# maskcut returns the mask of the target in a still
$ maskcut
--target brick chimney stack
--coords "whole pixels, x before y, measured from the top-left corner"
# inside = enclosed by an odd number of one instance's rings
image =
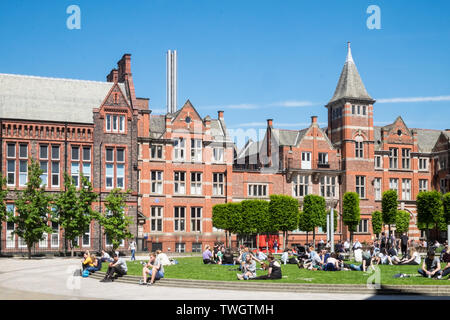
[[[224,118],[224,111],[220,110],[219,112],[218,110],[218,118],[219,120],[223,120]]]
[[[124,82],[127,77],[127,76],[131,76],[131,54],[124,54],[120,61],[118,63],[119,82]]]
[[[315,116],[313,116],[311,117],[312,123],[312,124],[316,124],[317,122],[317,118],[319,117]]]
[[[116,69],[112,69],[110,73],[107,77],[107,82],[112,82],[117,83],[118,81],[118,70]]]

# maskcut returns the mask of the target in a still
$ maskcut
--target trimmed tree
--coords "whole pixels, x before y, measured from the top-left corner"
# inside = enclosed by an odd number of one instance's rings
[[[286,236],[288,231],[292,231],[298,228],[298,217],[299,213],[298,200],[290,196],[284,195],[270,195],[269,211],[270,221],[272,221],[275,230],[283,232],[283,249],[287,248],[286,247]]]
[[[58,222],[64,231],[65,240],[70,242],[71,257],[74,255],[75,239],[83,235],[89,228],[92,220],[99,216],[92,210],[92,204],[97,198],[97,194],[93,192],[92,186],[88,179],[82,175],[81,178],[81,189],[78,191],[76,186],[73,183],[73,179],[66,173],[64,173],[64,183],[65,191],[60,193],[56,198],[54,204],[55,208],[54,217],[55,221]]]
[[[444,220],[447,225],[450,225],[450,192],[449,192],[445,194],[444,193],[443,200]]]
[[[380,232],[381,234],[383,224],[382,217],[382,213],[379,211],[374,211],[372,214],[372,228],[374,235],[375,233],[378,239],[379,237]]]
[[[395,223],[396,227],[396,232],[399,233],[407,233],[409,230],[410,219],[410,215],[409,212],[401,210],[398,210],[396,219]]]
[[[226,212],[224,211],[228,210],[227,205],[225,204],[217,204],[213,206],[212,211],[212,224],[214,228],[220,229],[225,231],[226,241],[227,245],[228,243],[228,229],[226,217]]]
[[[118,187],[109,193],[105,200],[105,206],[106,210],[105,214],[99,216],[99,224],[103,227],[105,235],[112,244],[114,252],[118,248],[122,241],[133,237],[128,228],[132,222],[132,218],[126,215],[125,216],[126,199],[130,191],[123,192]]]
[[[398,207],[397,196],[397,192],[394,190],[388,190],[384,192],[383,191],[382,200],[382,217],[383,223],[388,225],[389,229],[389,237],[391,234],[391,225],[395,224],[396,222]]]
[[[230,234],[230,235],[229,239],[230,243],[229,247],[231,247],[231,235],[232,233],[236,234],[240,233],[243,228],[242,223],[242,208],[241,203],[237,202],[231,202],[226,204],[226,210],[224,210],[225,217],[224,218],[226,222],[225,226],[224,224],[224,229],[228,230]]]
[[[243,234],[257,234],[263,233],[267,234],[272,230],[270,220],[268,213],[269,209],[269,205],[268,201],[255,199],[256,200],[243,200],[241,203],[242,208],[243,226]],[[257,236],[257,246],[259,249],[259,239]]]
[[[309,222],[313,228],[313,245],[315,248],[315,228],[317,227],[326,226],[326,203],[324,197],[316,195],[309,194],[304,197],[303,206],[303,211],[306,216],[305,218],[309,220]]]
[[[300,211],[299,214],[299,221],[298,228],[301,232],[302,231],[306,232],[306,242],[308,242],[308,234],[314,230],[314,228],[304,211]]]
[[[346,192],[343,197],[343,210],[342,214],[343,222],[348,228],[350,232],[350,240],[353,244],[353,233],[355,232],[360,221],[359,195],[355,192]]]
[[[431,240],[430,239],[429,230],[435,228],[443,227],[444,217],[444,211],[442,199],[441,194],[437,191],[425,191],[419,193],[416,200],[417,214],[418,227],[422,230],[427,230],[427,241]]]
[[[31,159],[28,169],[28,181],[26,184],[26,189],[20,192],[18,198],[15,202],[17,213],[17,215],[11,214],[9,221],[13,222],[16,226],[13,232],[23,239],[27,246],[28,252],[28,258],[31,259],[31,247],[37,242],[44,239],[44,234],[51,233],[52,229],[48,224],[51,219],[49,218],[51,213],[50,207],[52,199],[45,191],[45,185],[41,186],[42,182],[40,177],[43,172],[40,168],[39,163]]]

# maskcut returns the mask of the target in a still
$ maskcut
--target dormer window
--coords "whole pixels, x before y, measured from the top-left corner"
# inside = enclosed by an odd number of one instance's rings
[[[124,133],[125,131],[125,116],[123,115],[111,114],[107,114],[106,117],[106,122],[105,124],[107,133],[108,132],[113,132]]]

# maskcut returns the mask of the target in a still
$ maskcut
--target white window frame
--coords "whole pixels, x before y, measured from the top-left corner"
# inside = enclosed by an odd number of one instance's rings
[[[89,230],[82,235],[81,240],[82,247],[90,247],[91,245],[91,235],[90,228],[89,226]],[[85,240],[85,236],[89,237],[88,238],[88,242],[86,245]]]
[[[225,183],[225,174],[223,173],[213,173],[213,195],[218,196],[222,196],[224,195]]]
[[[397,178],[390,178],[389,183],[389,190],[395,190],[397,193],[398,195],[399,188],[398,190],[399,186],[399,179]]]
[[[411,167],[411,149],[407,148],[402,148],[402,169],[410,169]]]
[[[419,158],[419,171],[428,171],[428,158]]]
[[[19,186],[26,186],[26,184],[28,181],[28,161],[26,160],[19,160]],[[25,171],[22,171],[22,164],[25,164]]]
[[[213,150],[213,162],[218,163],[223,163],[224,161],[224,148],[222,147],[214,147]]]
[[[331,198],[332,199],[336,198],[336,177],[334,176],[321,176],[320,179],[319,185],[320,191],[320,195],[325,198],[329,199]]]
[[[153,144],[150,147],[150,155],[151,159],[154,159],[159,160],[164,159],[163,152],[163,145]],[[162,156],[158,157],[159,153]]]
[[[389,169],[398,169],[398,148],[389,148]]]
[[[355,184],[356,188],[356,192],[359,196],[360,199],[365,199],[366,197],[366,176],[356,176],[356,182]]]
[[[19,144],[19,159],[28,159],[28,144],[20,143]],[[22,147],[24,147],[25,145],[26,151],[26,155],[24,156],[21,155]]]
[[[324,165],[329,164],[328,159],[328,153],[323,152],[319,152],[318,155],[318,163]]]
[[[191,232],[202,232],[202,207],[191,207],[190,221],[191,223]]]
[[[163,171],[160,171],[152,170],[150,174],[151,184],[151,193],[154,194],[163,194],[163,181],[164,183],[163,176]]]
[[[16,246],[15,239],[16,241],[16,235],[13,233],[15,229],[15,224],[11,222],[6,222],[5,230],[6,242],[6,248],[9,249],[15,248]],[[11,213],[15,215],[15,205],[11,204],[6,204],[6,209],[8,214],[12,214]],[[8,228],[8,225],[11,225],[11,223],[13,227],[12,229]]]
[[[261,198],[269,197],[268,196],[268,186],[267,184],[255,183],[249,183],[247,188],[248,192],[248,197]]]
[[[383,157],[379,155],[376,155],[374,159],[374,165],[375,169],[383,169]]]
[[[185,151],[186,146],[186,142],[185,139],[181,138],[178,138],[174,140],[174,160],[177,161],[185,161],[186,153],[186,149]]]
[[[428,191],[428,179],[419,179],[419,192],[426,191]]]
[[[186,194],[186,172],[184,171],[175,171],[174,174],[174,194],[181,195]]]
[[[202,178],[203,176],[201,172],[191,172],[190,190],[190,194],[193,195],[202,195]]]
[[[125,131],[125,125],[126,127],[125,121],[125,117],[124,115],[120,115],[119,118],[119,131],[120,133],[124,133]]]
[[[411,179],[402,179],[402,200],[411,200]]]
[[[174,209],[174,232],[182,232],[186,231],[186,207],[180,206],[175,206]],[[177,215],[178,213],[178,217]]]
[[[194,162],[202,162],[202,149],[203,151],[202,144],[202,140],[200,139],[191,139],[191,161]]]
[[[52,224],[52,230],[53,230],[51,234],[51,248],[59,248],[60,244],[60,238],[59,225],[57,225],[57,229],[56,233],[53,224],[52,222]],[[57,244],[54,244],[54,240],[55,236],[57,240]]]
[[[374,190],[375,200],[382,200],[382,178],[378,177],[377,176],[374,180]]]
[[[369,220],[367,219],[361,219],[357,227],[357,231],[354,233],[369,233]]]
[[[310,182],[311,180],[309,175],[294,175],[292,181],[293,191],[292,196],[293,194],[293,197],[301,198],[309,194],[310,192]]]
[[[16,184],[16,160],[8,159],[7,162],[7,185],[10,186],[15,186]],[[12,164],[13,171],[10,170],[10,164]],[[12,178],[12,182],[11,180]]]
[[[48,166],[48,161],[46,160],[42,161],[40,161],[40,168],[43,172],[40,177],[42,181],[41,186],[45,185],[48,186],[48,171],[49,173]]]
[[[163,230],[163,215],[164,207],[162,206],[151,206],[150,226],[150,231],[153,232],[162,232]],[[161,230],[158,230],[158,222],[160,221]]]
[[[38,246],[39,244],[39,248],[48,248],[48,234],[46,233],[43,234],[43,239],[39,241]]]

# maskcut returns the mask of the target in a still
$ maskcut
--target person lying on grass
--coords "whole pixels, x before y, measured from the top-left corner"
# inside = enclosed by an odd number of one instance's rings
[[[265,267],[268,269],[268,274],[252,278],[249,278],[249,280],[271,280],[280,279],[282,278],[281,267],[280,262],[276,261],[272,253],[268,254],[268,259],[269,265]]]
[[[237,278],[240,280],[247,280],[256,277],[256,263],[254,258],[251,254],[247,254],[249,255],[246,255],[246,260],[242,267],[242,272],[241,274],[237,273]]]
[[[421,268],[417,271],[424,277],[441,279],[442,275],[442,274],[439,257],[435,257],[435,253],[433,250],[429,250]]]
[[[164,268],[159,258],[158,259],[156,253],[150,253],[150,258],[148,262],[143,268],[143,279],[140,280],[139,284],[142,285],[150,285],[154,284],[155,280],[158,280],[164,278]],[[149,283],[147,283],[147,276],[148,274],[151,278]]]
[[[402,265],[420,265],[421,261],[421,258],[419,252],[414,247],[410,247],[408,254],[405,258],[401,260],[399,264]]]

